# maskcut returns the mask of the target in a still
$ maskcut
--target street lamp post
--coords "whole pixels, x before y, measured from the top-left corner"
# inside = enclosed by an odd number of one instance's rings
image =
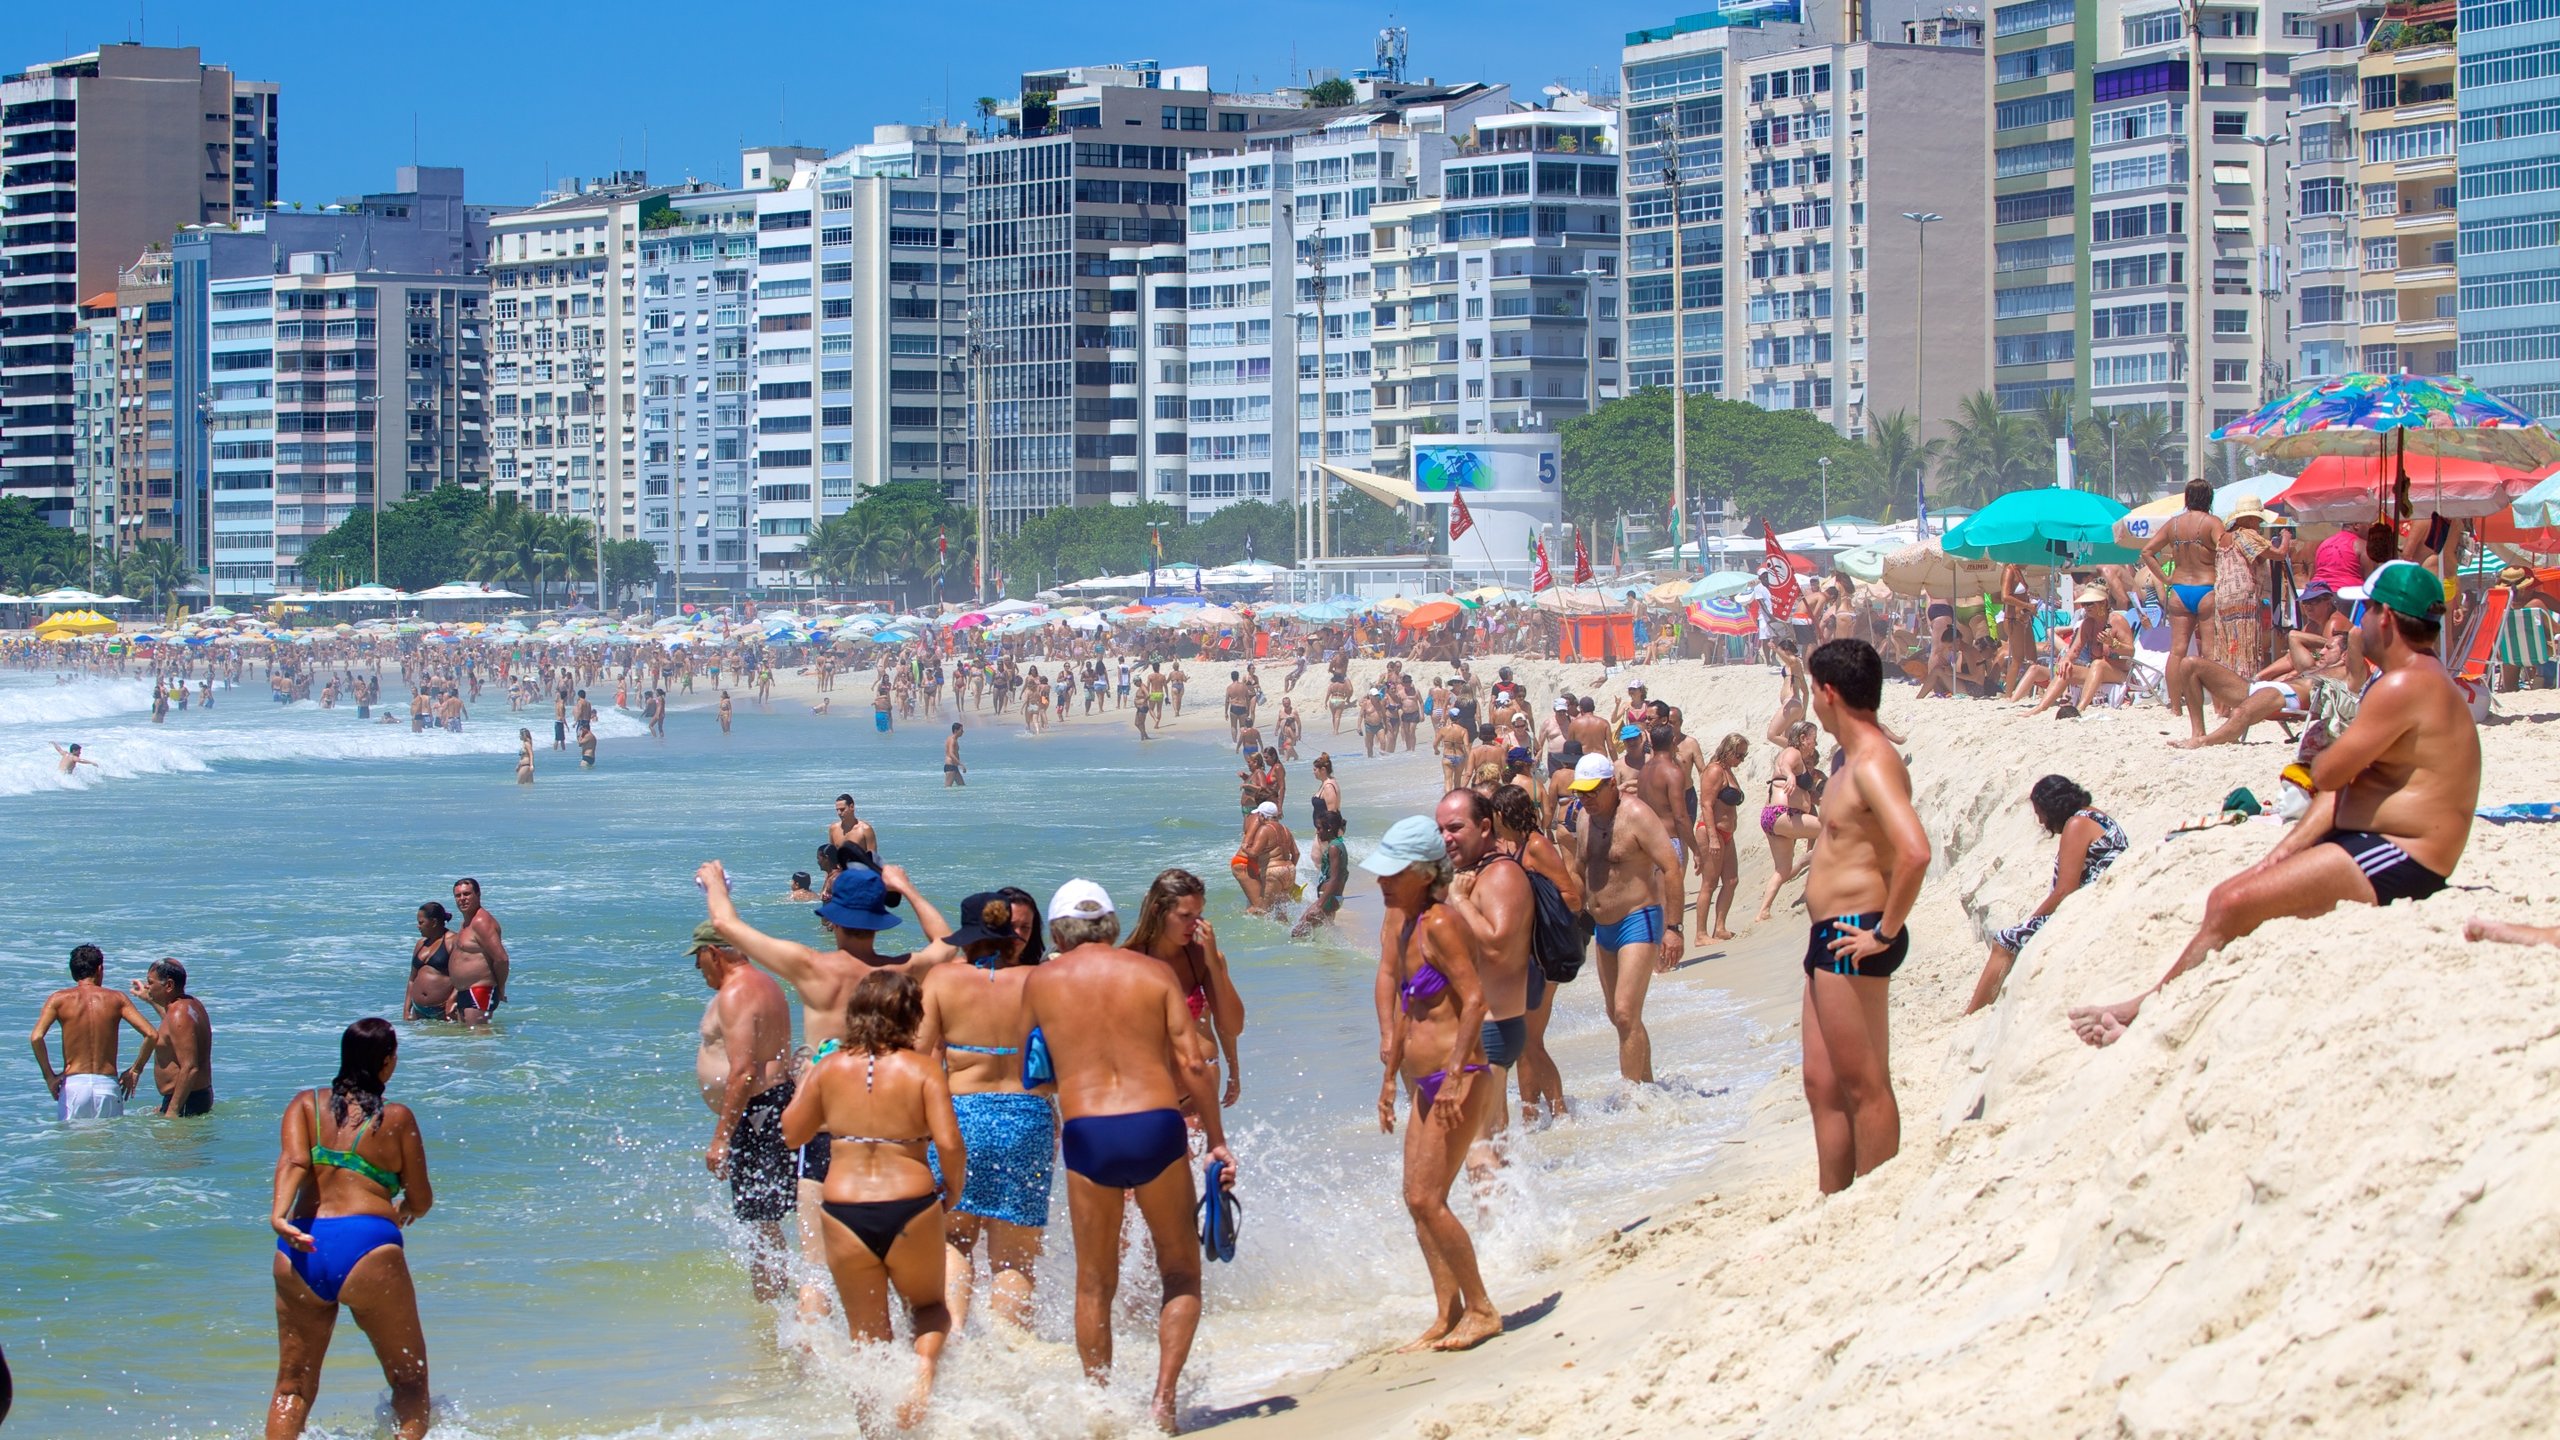
[[[1934,211],[1901,212],[1903,218],[1914,223],[1918,230],[1915,288],[1915,342],[1911,365],[1914,381],[1914,409],[1920,442],[1925,446],[1927,427],[1925,395],[1926,227],[1945,218]],[[1919,469],[1915,482],[1916,507],[1915,522],[1925,534],[1925,494],[1926,466],[1924,462]]]
[[[2270,310],[2271,298],[2281,287],[2281,242],[2275,232],[2272,147],[2291,142],[2290,130],[2280,130],[2271,135],[2249,133],[2240,138],[2259,151],[2258,187],[2261,201],[2258,253],[2259,272],[2256,287],[2259,300],[2257,326],[2260,339],[2257,394],[2262,398],[2270,394],[2272,349]]]
[[[1828,539],[1828,475],[1832,463],[1830,457],[1826,455],[1818,457],[1817,462],[1820,471],[1822,523],[1825,538]]]
[[[2118,417],[2111,409],[2104,421],[2109,441],[2109,481],[2111,498],[2122,500],[2117,454],[2117,435]]]

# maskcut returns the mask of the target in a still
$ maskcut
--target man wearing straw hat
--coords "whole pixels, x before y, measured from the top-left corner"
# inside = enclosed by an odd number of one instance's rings
[[[2428,898],[2445,889],[2466,847],[2480,788],[2481,750],[2469,702],[2435,655],[2444,603],[2441,580],[2415,563],[2393,560],[2368,576],[2358,631],[2366,656],[2381,673],[2365,692],[2354,719],[2307,768],[2289,772],[2312,792],[2308,808],[2263,859],[2213,889],[2198,930],[2157,984],[2129,1001],[2072,1010],[2070,1021],[2082,1040],[2099,1047],[2121,1039],[2151,995],[2222,947],[2275,918],[2319,916],[2348,901],[2377,905]]]

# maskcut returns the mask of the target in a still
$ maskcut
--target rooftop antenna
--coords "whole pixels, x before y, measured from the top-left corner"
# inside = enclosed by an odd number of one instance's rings
[[[1374,50],[1375,68],[1384,73],[1391,83],[1401,83],[1404,79],[1409,53],[1409,30],[1405,27],[1391,25],[1378,31]]]

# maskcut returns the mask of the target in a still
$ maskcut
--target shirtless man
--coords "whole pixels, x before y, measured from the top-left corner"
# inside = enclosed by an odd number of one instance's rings
[[[1570,806],[1561,820],[1559,842],[1567,864],[1582,878],[1588,916],[1594,921],[1597,970],[1609,1018],[1617,1031],[1620,1072],[1630,1083],[1654,1082],[1649,1036],[1641,1013],[1658,954],[1676,965],[1683,945],[1679,918],[1685,918],[1684,873],[1664,820],[1638,797],[1621,790],[1616,764],[1604,753],[1588,753],[1577,763],[1570,786],[1579,809]]]
[[[1577,700],[1575,713],[1565,726],[1568,738],[1579,744],[1585,755],[1609,755],[1614,751],[1613,728],[1596,714],[1596,704],[1592,697],[1585,695]]]
[[[144,980],[132,982],[132,993],[152,1006],[159,1018],[156,1041],[145,1049],[154,1062],[156,1087],[162,1098],[156,1114],[185,1118],[209,1115],[214,1103],[212,1072],[212,1035],[209,1016],[202,1002],[186,990],[187,976],[183,962],[166,957],[151,964]]]
[[[510,963],[497,916],[483,907],[479,882],[468,876],[455,881],[452,891],[458,913],[450,973],[460,999],[457,1017],[467,1025],[486,1025],[497,1007],[506,1002]]]
[[[84,765],[99,769],[97,762],[83,757],[81,744],[75,743],[65,746],[56,741],[54,745],[58,758],[58,772],[67,775],[75,773],[77,768]]]
[[[1227,1146],[1211,1051],[1190,1015],[1171,967],[1119,945],[1120,925],[1110,896],[1095,882],[1074,878],[1058,889],[1047,908],[1054,957],[1035,967],[1025,986],[1021,1046],[1039,1034],[1052,1062],[1076,1259],[1076,1342],[1087,1376],[1107,1384],[1113,1361],[1112,1321],[1118,1288],[1125,1204],[1133,1195],[1152,1242],[1161,1281],[1158,1366],[1151,1411],[1161,1429],[1174,1430],[1177,1386],[1201,1317],[1202,1265],[1183,1101],[1186,1096],[1206,1142],[1206,1159],[1223,1166],[1222,1183],[1233,1186],[1236,1161]]]
[[[73,948],[68,965],[73,985],[47,997],[29,1039],[49,1093],[57,1099],[58,1119],[119,1118],[159,1040],[130,995],[103,987],[103,951],[91,943]],[[118,1069],[119,1026],[128,1024],[143,1037],[142,1049],[131,1069]],[[46,1040],[56,1023],[62,1026],[62,1069],[57,1073]]]
[[[1493,803],[1472,788],[1451,788],[1433,816],[1454,870],[1450,904],[1475,934],[1478,977],[1487,1003],[1480,1036],[1494,1099],[1487,1108],[1482,1135],[1469,1157],[1470,1170],[1480,1174],[1499,1159],[1492,1142],[1513,1121],[1506,1090],[1508,1073],[1519,1063],[1527,1042],[1528,1011],[1536,1007],[1546,987],[1545,973],[1533,961],[1531,946],[1537,909],[1525,868],[1496,842]]]
[[[959,788],[965,786],[965,766],[960,757],[959,744],[963,731],[963,723],[955,721],[951,726],[944,745],[943,776],[946,788]]]
[[[1253,705],[1253,687],[1244,681],[1240,672],[1231,670],[1229,683],[1225,688],[1225,713],[1229,723],[1232,743],[1240,743],[1240,730],[1252,723]]]
[[[1464,773],[1452,785],[1472,785],[1480,783],[1490,774],[1498,777],[1504,769],[1505,748],[1494,725],[1486,721],[1477,725],[1465,758]]]
[[[1550,711],[1540,724],[1535,747],[1543,762],[1543,773],[1552,774],[1559,768],[1562,750],[1566,739],[1566,725],[1573,712],[1572,702],[1563,695],[1552,700]]]
[[[2315,581],[2303,587],[2297,598],[2301,625],[2287,633],[2285,651],[2256,674],[2257,681],[2278,680],[2291,675],[2336,668],[2344,664],[2352,645],[2353,630],[2334,590],[2325,582]]]
[[[706,921],[692,933],[692,960],[714,994],[702,1017],[695,1070],[701,1095],[718,1120],[704,1160],[710,1172],[729,1181],[735,1218],[756,1234],[748,1262],[753,1291],[761,1304],[780,1298],[786,1280],[781,1222],[797,1209],[796,1158],[782,1140],[781,1114],[792,1098],[790,1008],[779,984],[721,938],[716,927]]]
[[[877,949],[876,934],[904,923],[886,909],[893,895],[910,903],[927,938],[951,931],[899,867],[849,866],[835,875],[816,914],[836,943],[826,950],[764,934],[742,920],[735,909],[723,863],[714,859],[697,868],[694,878],[705,894],[707,913],[719,943],[738,952],[792,987],[802,1006],[803,1043],[812,1055],[844,1039],[846,1006],[860,980],[877,969],[901,969],[921,980],[931,966],[955,952],[938,943],[908,955],[881,955]],[[818,1211],[832,1153],[832,1139],[821,1133],[799,1155],[797,1205],[802,1214]],[[825,1315],[827,1307],[816,1276],[827,1273],[820,1225],[801,1226],[801,1246],[812,1277],[802,1290],[799,1308],[806,1319]]]
[[[876,854],[878,850],[878,840],[876,832],[870,824],[857,816],[854,797],[849,793],[842,793],[834,801],[836,819],[829,824],[828,839],[831,844],[841,845],[850,842]]]
[[[1820,1189],[1826,1194],[1840,1191],[1899,1151],[1899,1115],[1889,1072],[1887,985],[1910,948],[1906,922],[1931,859],[1930,842],[1912,804],[1909,776],[1896,744],[1876,722],[1884,672],[1881,657],[1867,641],[1826,641],[1806,658],[1814,715],[1844,753],[1842,767],[1824,790],[1820,835],[1812,855],[1805,899],[1814,924],[1806,953],[1802,1021],[1805,1087],[1817,1143]]]
[[[2201,478],[2189,481],[2184,490],[2184,511],[2161,525],[2140,553],[2140,565],[2163,589],[2170,632],[2170,648],[2165,677],[2173,705],[2180,691],[2191,638],[2200,622],[2212,613],[2217,560],[2226,528],[2212,514],[2213,486]],[[2157,559],[2167,549],[2175,570],[2175,584]]]
[[[2275,918],[2319,916],[2348,901],[2376,905],[2429,898],[2445,888],[2467,845],[2481,782],[2481,752],[2469,704],[2435,654],[2444,602],[2440,579],[2416,564],[2393,560],[2368,576],[2366,610],[2357,630],[2364,652],[2381,674],[2367,690],[2349,727],[2310,763],[2311,805],[2261,861],[2213,888],[2201,926],[2154,987],[2126,1002],[2072,1010],[2070,1021],[2084,1042],[2102,1046],[2120,1039],[2150,996],[2213,952]]]
[[[1684,872],[1691,866],[1696,823],[1689,769],[1679,756],[1683,742],[1674,725],[1659,720],[1650,729],[1650,744],[1637,776],[1637,792],[1646,806],[1666,821],[1675,854]],[[1678,963],[1666,953],[1656,957],[1656,973],[1669,973]],[[1675,908],[1670,915],[1678,918],[1684,911]]]

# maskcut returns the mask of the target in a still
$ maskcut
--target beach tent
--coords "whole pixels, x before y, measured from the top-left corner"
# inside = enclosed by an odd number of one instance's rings
[[[96,607],[131,604],[132,600],[119,596],[108,596],[77,587],[63,587],[30,596],[32,603],[43,606],[92,609]]]

